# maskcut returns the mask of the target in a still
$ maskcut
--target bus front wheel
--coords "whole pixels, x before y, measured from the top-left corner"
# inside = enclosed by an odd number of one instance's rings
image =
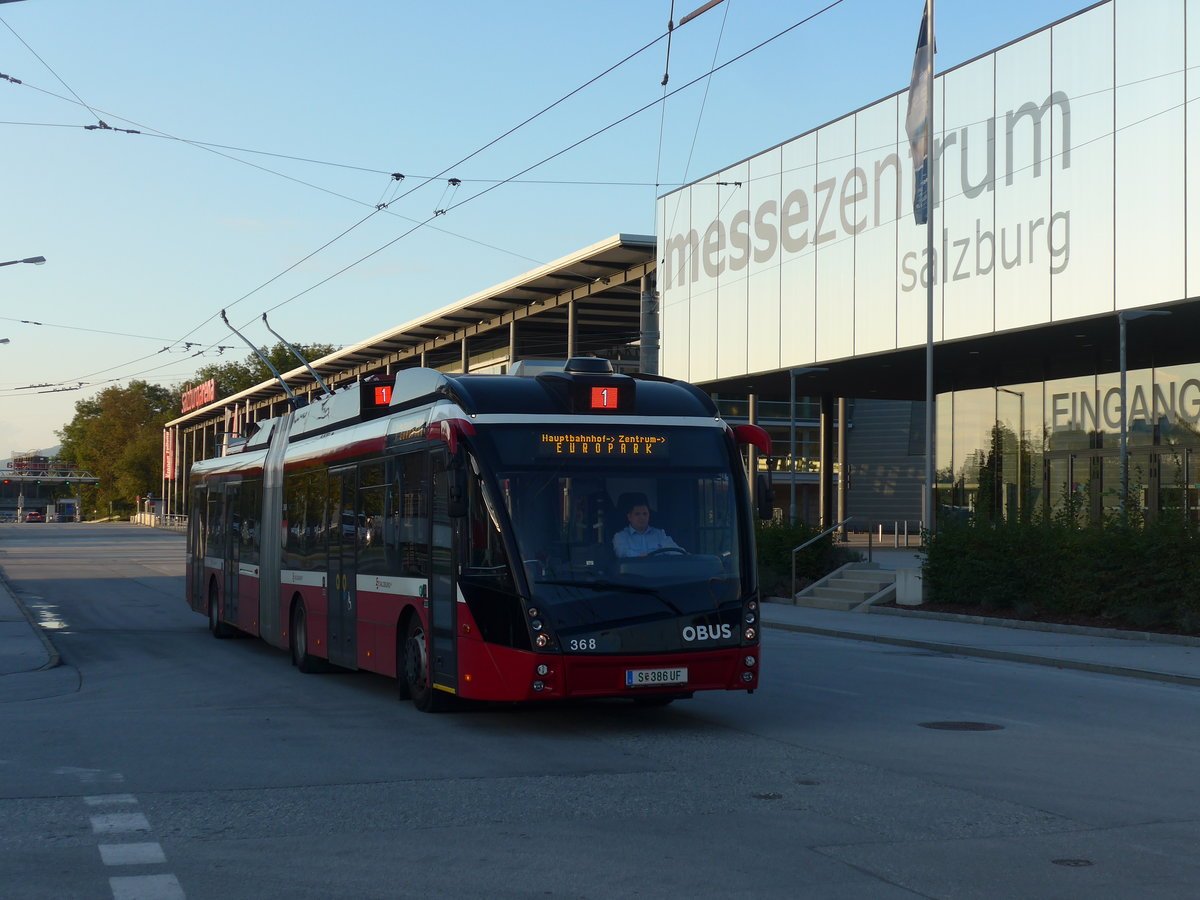
[[[417,709],[424,712],[437,712],[446,709],[449,705],[446,696],[433,687],[427,634],[418,616],[413,615],[409,621],[403,649],[402,662],[403,667],[399,675],[403,682],[401,694],[407,694]]]

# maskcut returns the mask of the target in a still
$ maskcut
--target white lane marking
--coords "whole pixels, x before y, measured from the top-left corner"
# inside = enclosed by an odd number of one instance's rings
[[[117,773],[106,773],[105,770],[74,767],[60,767],[53,770],[52,774],[74,776],[82,783],[89,784],[101,781],[124,782],[124,776]]]
[[[132,794],[109,794],[107,795],[87,796],[83,798],[85,803],[90,806],[117,805],[131,805],[136,804],[137,800]]]
[[[160,844],[156,842],[139,843],[102,844],[98,847],[103,863],[109,866],[142,865],[158,864],[166,862],[165,854]]]
[[[185,900],[185,895],[176,877],[169,874],[154,875],[109,877],[114,900]]]
[[[108,813],[91,816],[92,834],[101,834],[143,831],[149,831],[150,827],[146,816],[141,813]]]

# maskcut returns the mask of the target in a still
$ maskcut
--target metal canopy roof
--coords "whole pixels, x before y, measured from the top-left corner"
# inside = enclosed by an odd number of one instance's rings
[[[569,304],[575,303],[576,352],[582,354],[635,342],[640,337],[640,278],[655,270],[656,240],[653,236],[618,234],[582,250],[310,363],[331,387],[386,370],[420,365],[423,352],[428,366],[448,365],[460,360],[464,339],[472,352],[509,346],[509,324],[517,320],[520,357],[561,357],[565,354]],[[190,412],[167,424],[171,426],[196,426],[223,416],[226,409],[247,406],[254,408],[287,400],[277,381],[270,380]],[[293,392],[301,394],[317,387],[310,374],[301,366],[282,374]]]

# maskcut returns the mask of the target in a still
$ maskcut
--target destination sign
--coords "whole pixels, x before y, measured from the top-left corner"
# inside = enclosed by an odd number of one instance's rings
[[[541,432],[539,436],[538,447],[538,457],[554,457],[652,459],[665,459],[668,454],[668,438],[663,434],[637,434],[620,432],[608,433],[583,432],[576,433]]]

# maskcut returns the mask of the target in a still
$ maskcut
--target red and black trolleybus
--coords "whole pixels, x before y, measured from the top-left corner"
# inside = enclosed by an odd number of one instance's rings
[[[755,690],[759,675],[759,604],[751,502],[739,445],[750,443],[769,453],[769,440],[761,428],[725,424],[708,395],[687,383],[655,376],[614,374],[606,361],[588,357],[533,375],[449,375],[421,367],[346,387],[285,415],[259,423],[253,434],[220,457],[196,462],[190,472],[187,597],[218,638],[243,631],[291,653],[293,663],[306,673],[334,666],[397,677],[400,693],[426,712],[445,707],[456,697],[498,701],[625,697],[660,704],[704,690]],[[671,544],[646,555],[620,555],[613,536],[630,525],[630,497],[646,507]]]

